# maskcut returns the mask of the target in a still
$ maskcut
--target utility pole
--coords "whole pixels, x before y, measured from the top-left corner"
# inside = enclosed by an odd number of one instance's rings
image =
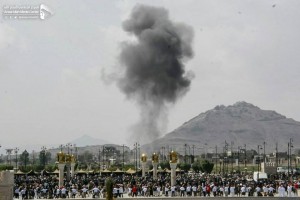
[[[102,148],[102,155],[103,153],[102,158],[102,169],[104,172],[104,164],[105,150],[105,145],[103,145]]]
[[[290,177],[290,170],[292,175],[293,173],[291,163],[291,150],[293,146],[292,144],[293,140],[291,137],[288,144],[288,177]]]
[[[193,153],[192,162],[193,165],[195,158],[194,150],[195,146],[196,145],[192,145],[193,152],[192,150]]]
[[[231,173],[233,173],[233,144],[234,144],[232,140],[231,142]]]
[[[98,163],[99,174],[101,174],[101,156],[100,158],[101,153],[101,149],[99,148],[98,154],[98,158],[99,164]]]
[[[261,145],[258,145],[258,168],[257,169],[259,173],[260,169],[260,165],[261,163],[260,154],[259,150],[262,149]]]
[[[278,143],[276,142],[275,156],[276,156],[275,162],[276,168],[277,169],[278,166]],[[276,169],[276,172],[278,171]]]
[[[245,152],[247,152],[246,148],[246,144],[244,144],[244,150],[245,148],[244,155],[245,156],[244,163],[245,161],[244,166],[246,169],[247,165],[247,153]]]
[[[239,165],[240,161],[240,154],[241,148],[242,147],[238,146],[238,170],[240,174],[240,163]]]
[[[215,172],[217,175],[217,154],[218,156],[217,151],[218,151],[217,148],[217,144],[215,148],[216,150],[215,159],[215,163],[216,169],[215,167]]]
[[[124,154],[124,147],[125,147],[123,143],[123,158],[122,167],[122,171],[124,171],[124,164],[125,160],[124,157],[125,159]]]
[[[266,157],[265,150],[265,146],[266,142],[264,140],[263,144],[264,152],[263,158],[264,164],[266,161]]]
[[[18,153],[19,149],[17,146],[14,150],[16,157],[16,171],[17,173],[18,165]]]
[[[184,162],[186,165],[187,163],[187,144],[184,144],[185,149]]]

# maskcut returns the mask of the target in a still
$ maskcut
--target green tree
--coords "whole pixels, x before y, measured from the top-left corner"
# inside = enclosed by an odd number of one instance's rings
[[[78,156],[78,161],[81,163],[86,163],[84,164],[92,163],[93,161],[93,155],[92,153],[88,151],[84,151],[84,153],[79,155]]]
[[[45,166],[50,162],[51,158],[51,153],[46,151],[47,150],[42,150],[41,152],[40,150],[39,157],[39,162],[41,166]]]
[[[195,172],[200,173],[198,172],[202,171],[202,166],[200,161],[197,161],[193,163],[192,168]]]
[[[207,160],[202,160],[201,163],[201,167],[203,171],[207,173],[211,173],[213,169],[214,165],[215,164],[211,163]]]
[[[113,200],[113,184],[114,184],[112,179],[109,177],[105,180],[106,190],[106,200]]]
[[[22,166],[23,164],[25,168],[26,168],[26,167],[29,163],[29,152],[28,154],[27,150],[24,150],[20,156],[19,160]]]
[[[190,164],[186,163],[182,163],[178,164],[178,166],[180,169],[185,171],[186,172],[190,170],[191,166]]]
[[[161,166],[160,167],[162,168],[160,169],[165,169],[166,168],[170,169],[170,163],[168,162],[162,162],[158,164]]]

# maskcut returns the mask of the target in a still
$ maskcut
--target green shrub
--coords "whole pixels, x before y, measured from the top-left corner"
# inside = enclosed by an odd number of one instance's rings
[[[114,184],[112,179],[109,177],[108,177],[105,182],[106,190],[106,200],[113,200],[113,184]]]

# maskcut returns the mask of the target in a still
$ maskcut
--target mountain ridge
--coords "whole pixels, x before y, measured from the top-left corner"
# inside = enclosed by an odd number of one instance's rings
[[[241,101],[229,106],[219,105],[215,106],[214,108],[200,114],[184,123],[179,127],[175,129],[161,138],[143,146],[144,150],[156,150],[162,147],[167,146],[175,150],[179,148],[182,150],[184,144],[191,146],[199,145],[205,148],[219,147],[221,151],[226,142],[233,142],[233,148],[246,145],[250,149],[255,149],[264,142],[266,142],[266,151],[271,152],[275,151],[276,142],[280,151],[285,151],[287,148],[287,144],[290,138],[293,138],[295,144],[300,143],[300,123],[292,119],[278,113],[272,110],[263,110],[254,105],[243,101]]]

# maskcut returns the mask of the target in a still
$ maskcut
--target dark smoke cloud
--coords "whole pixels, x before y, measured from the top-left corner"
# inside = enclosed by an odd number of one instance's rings
[[[191,45],[193,37],[193,32],[192,28],[184,24],[174,23],[170,20],[167,9],[142,5],[137,5],[133,10],[129,19],[123,22],[123,26],[124,30],[132,34],[137,38],[137,42],[127,43],[123,43],[120,58],[121,66],[124,67],[124,74],[119,80],[119,85],[122,91],[126,94],[128,98],[133,99],[137,102],[141,109],[141,118],[139,123],[135,126],[133,131],[136,140],[145,143],[155,139],[160,136],[161,130],[165,127],[167,119],[167,105],[170,103],[175,103],[178,98],[185,94],[188,90],[191,82],[190,78],[186,74],[183,62],[192,57],[193,53]]]

